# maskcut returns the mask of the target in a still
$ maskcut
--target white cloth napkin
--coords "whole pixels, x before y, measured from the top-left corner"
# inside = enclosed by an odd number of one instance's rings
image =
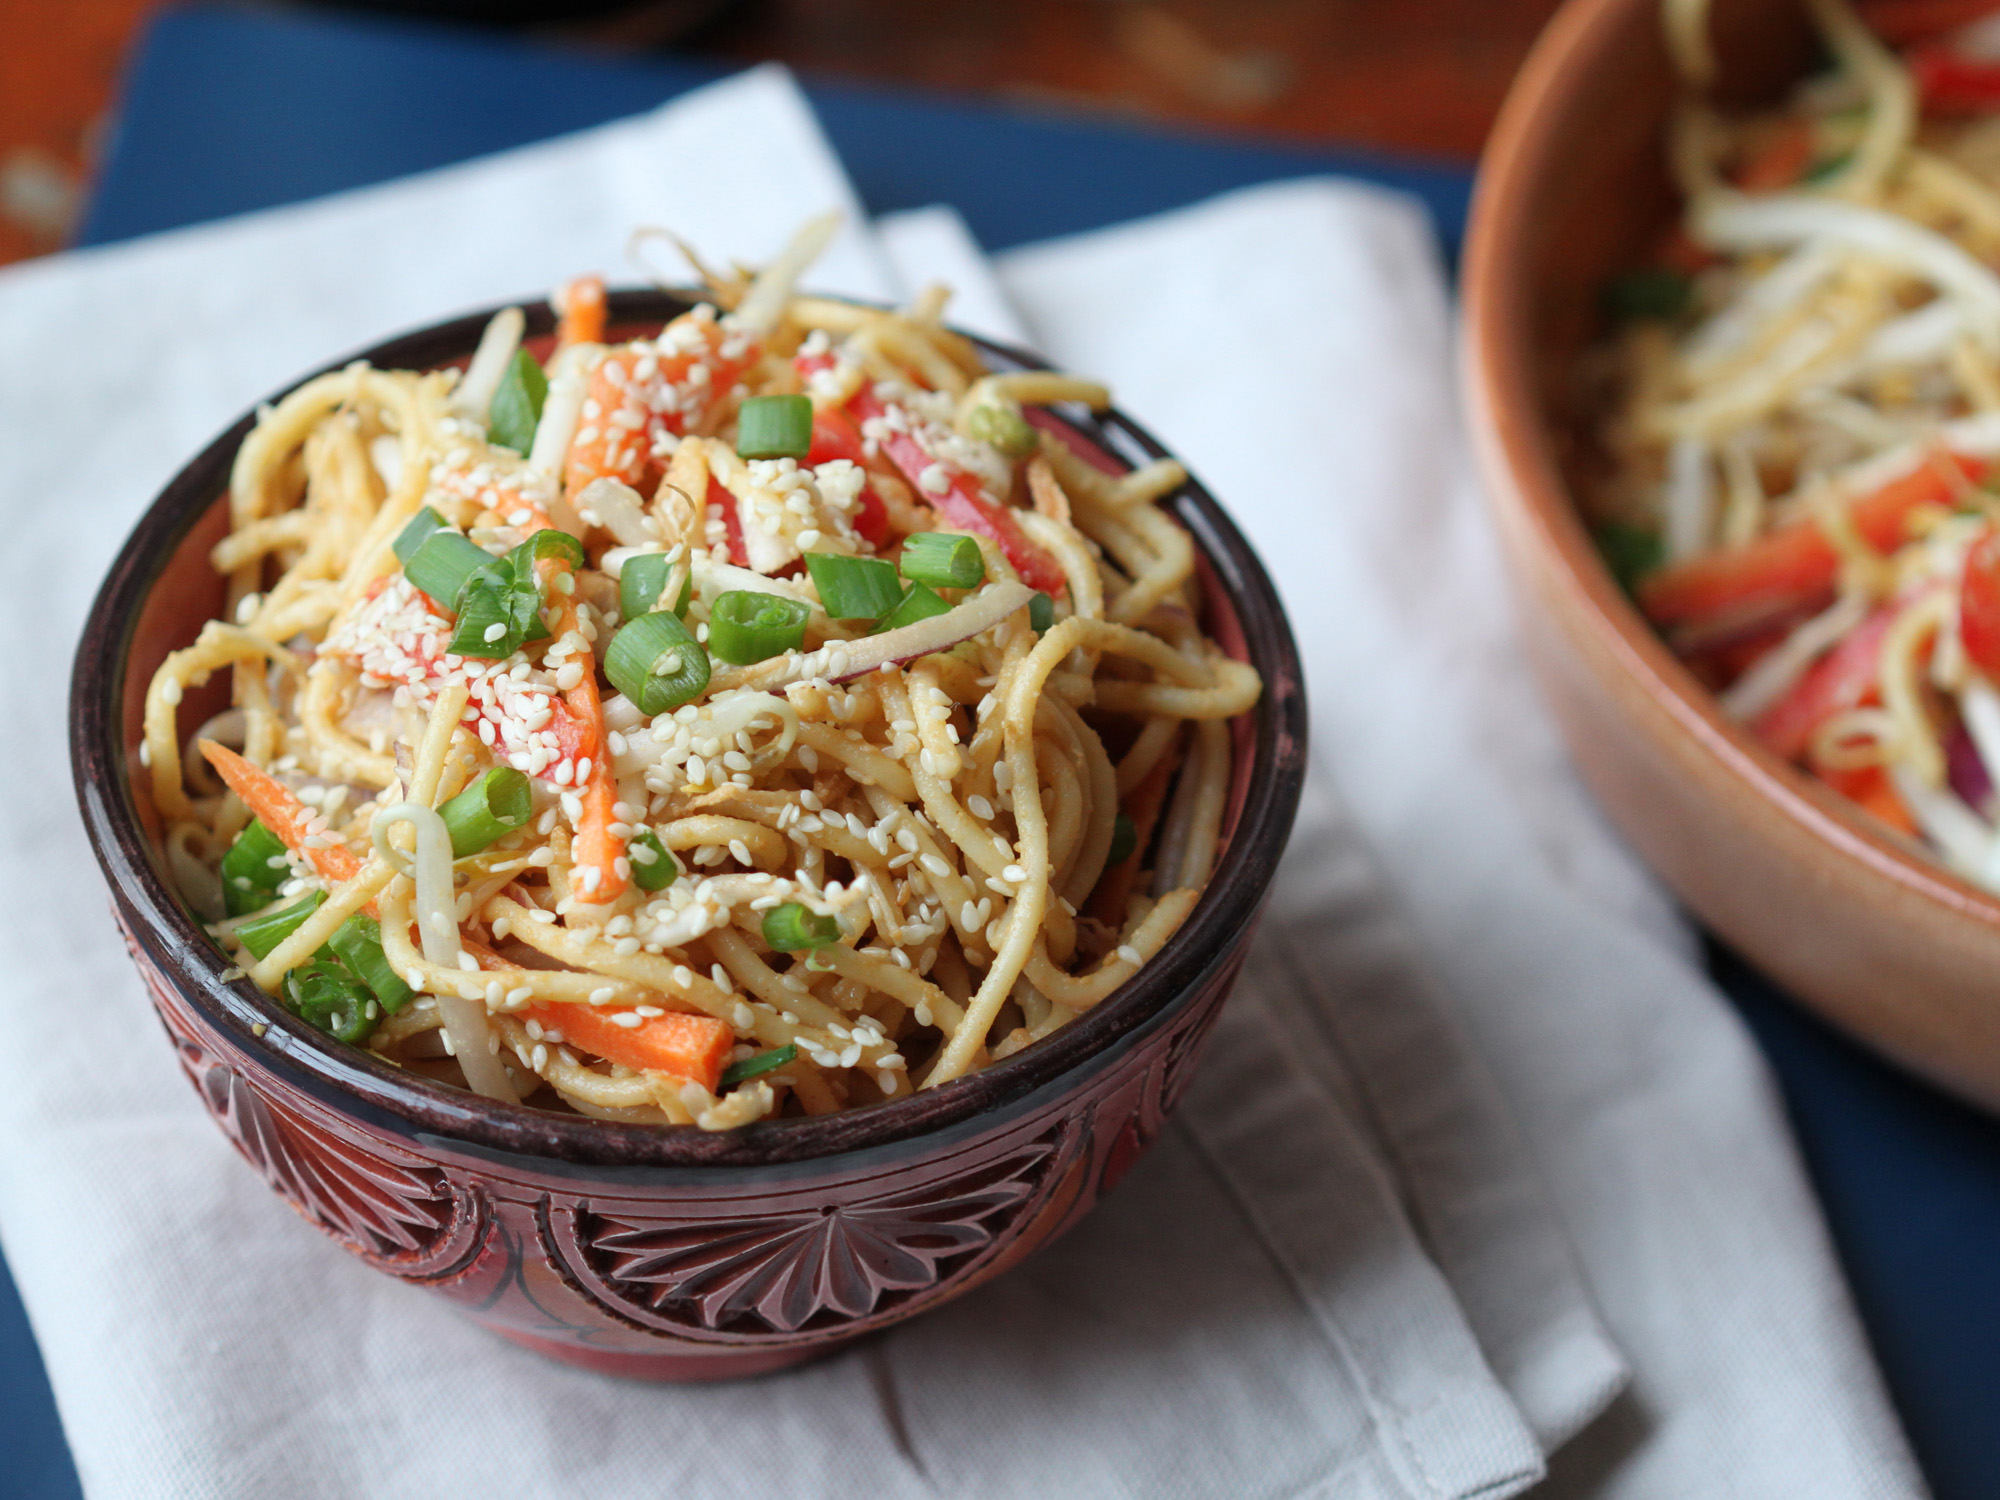
[[[790,80],[767,69],[710,88],[641,119],[400,184],[1,273],[1,508],[17,547],[16,607],[34,639],[14,654],[0,742],[16,771],[0,820],[3,1027],[16,1065],[0,1106],[0,1236],[39,1336],[85,1488],[94,1496],[798,1495],[1504,1497],[1539,1481],[1549,1494],[1902,1496],[1918,1493],[1764,1078],[1735,1024],[1702,982],[1671,912],[1584,806],[1519,672],[1451,401],[1443,283],[1419,215],[1400,200],[1323,183],[1267,191],[1005,258],[998,289],[948,213],[852,229],[814,274],[825,289],[889,296],[939,272],[967,289],[974,323],[1005,335],[1016,310],[1056,359],[1103,376],[1219,489],[1280,576],[1311,665],[1318,766],[1265,935],[1177,1123],[1110,1201],[1069,1238],[958,1304],[802,1371],[715,1388],[648,1388],[547,1364],[343,1256],[270,1196],[201,1114],[118,947],[71,805],[63,737],[67,646],[109,556],[156,487],[238,409],[329,354],[462,307],[529,293],[586,266],[618,272],[632,227],[668,223],[716,257],[765,257],[806,213],[856,203]]]

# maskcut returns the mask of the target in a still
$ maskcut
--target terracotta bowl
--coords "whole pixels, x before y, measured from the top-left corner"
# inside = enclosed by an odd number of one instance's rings
[[[1189,922],[1136,978],[1066,1030],[984,1071],[918,1096],[819,1119],[766,1122],[726,1134],[609,1122],[491,1101],[408,1074],[310,1029],[237,978],[169,888],[149,834],[154,815],[132,785],[145,687],[164,654],[189,642],[222,599],[205,554],[227,527],[224,495],[231,458],[253,420],[248,414],[181,472],[147,511],[104,583],[77,655],[70,709],[74,770],[87,829],[110,886],[113,910],[191,1083],[243,1157],[307,1220],[368,1264],[442,1295],[503,1336],[561,1359],[611,1373],[667,1379],[720,1379],[783,1367],[958,1296],[1013,1264],[1087,1213],[1156,1137],[1187,1081],[1238,969],[1295,813],[1305,762],[1305,705],[1297,652],[1270,580],[1240,534],[1200,484],[1191,482],[1171,502],[1198,542],[1210,633],[1264,675],[1265,698],[1237,727],[1238,757],[1219,872]],[[478,314],[397,339],[362,355],[382,368],[433,368],[468,356],[488,315]],[[1146,461],[1164,450],[1114,412],[1074,423],[1110,465]],[[686,305],[658,292],[614,295],[614,326],[655,328]],[[554,320],[545,306],[529,311],[531,334],[547,335]],[[996,366],[1028,366],[1027,356],[987,345]]]
[[[1650,630],[1601,564],[1572,503],[1581,432],[1592,417],[1572,400],[1579,349],[1602,332],[1595,295],[1610,274],[1637,263],[1677,212],[1662,162],[1672,85],[1654,0],[1570,0],[1547,29],[1513,87],[1481,166],[1464,264],[1466,376],[1477,444],[1520,598],[1531,657],[1584,776],[1620,828],[1705,923],[1830,1021],[1935,1082],[1989,1107],[2000,1107],[2000,901],[1970,885],[1742,732]],[[1716,6],[1723,77],[1735,95],[1771,96],[1802,73],[1812,52],[1797,0],[1724,0]]]

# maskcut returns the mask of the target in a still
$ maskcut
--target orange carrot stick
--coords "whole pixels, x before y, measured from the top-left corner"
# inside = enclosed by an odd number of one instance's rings
[[[557,333],[558,347],[603,341],[608,317],[605,284],[601,276],[589,275],[575,278],[564,285],[559,292],[559,321]]]
[[[1919,836],[1918,825],[1890,779],[1879,765],[1852,769],[1816,768],[1815,773],[1832,788],[1890,826],[1912,837]]]
[[[1793,185],[1803,176],[1812,163],[1815,141],[1813,128],[1807,121],[1792,121],[1772,134],[1739,168],[1736,175],[1737,186],[1747,192],[1774,192]]]
[[[567,1042],[616,1064],[697,1082],[712,1093],[716,1091],[736,1040],[731,1028],[710,1016],[675,1012],[641,1018],[638,1026],[629,1028],[612,1022],[615,1010],[568,1003],[546,1003],[525,1008],[520,1015],[560,1032]]]
[[[616,798],[593,657],[586,651],[585,664],[578,683],[563,694],[575,742],[564,746],[578,762],[588,756],[591,770],[585,784],[577,789],[583,806],[571,847],[573,871],[596,871],[596,880],[579,882],[578,893],[584,901],[595,904],[610,902],[625,891],[629,877],[620,871],[620,860],[625,854],[624,841],[611,833]],[[567,564],[556,558],[542,563],[546,597],[558,602],[559,615],[552,632],[558,641],[579,627],[574,597],[553,586],[556,577],[567,570]]]
[[[225,783],[275,836],[294,852],[303,852],[324,877],[333,882],[345,882],[360,872],[363,862],[343,846],[312,847],[304,844],[313,814],[289,789],[236,752],[216,742],[204,739],[198,742],[200,752]]]
[[[685,314],[668,326],[677,336],[672,350],[624,346],[610,351],[595,365],[586,382],[586,399],[602,413],[600,419],[582,424],[565,457],[564,492],[572,497],[595,479],[610,477],[650,493],[664,470],[655,454],[656,440],[667,433],[678,437],[702,426],[708,411],[721,402],[762,352],[757,342],[714,321]],[[697,364],[706,370],[704,404],[661,410],[648,394],[657,382],[682,389],[684,399],[695,391],[687,382]],[[642,380],[637,373],[642,363],[657,372]]]
[[[694,1081],[715,1093],[736,1041],[732,1029],[724,1023],[706,1015],[672,1012],[640,1019],[636,1028],[619,1025],[609,1018],[617,1011],[570,1003],[544,1003],[523,1008],[520,1015],[558,1033],[581,1049],[619,1065]],[[516,968],[492,949],[474,939],[462,938],[462,944],[484,970],[498,972]]]

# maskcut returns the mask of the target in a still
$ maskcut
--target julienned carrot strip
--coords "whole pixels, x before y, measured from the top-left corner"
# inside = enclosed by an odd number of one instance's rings
[[[1890,826],[1912,837],[1918,836],[1919,830],[1914,818],[1884,770],[1878,766],[1867,766],[1851,770],[1818,769],[1815,773],[1836,791]]]
[[[342,846],[304,847],[312,814],[291,790],[248,760],[219,743],[205,739],[198,742],[200,752],[225,783],[264,825],[291,850],[303,853],[329,881],[345,882],[360,872],[363,862]]]
[[[715,1094],[735,1043],[734,1033],[725,1023],[704,1015],[673,1012],[638,1019],[639,1025],[629,1027],[612,1021],[610,1016],[626,1012],[571,1003],[545,1003],[524,1008],[518,1015],[560,1033],[566,1041],[621,1066],[664,1073],[696,1082]],[[484,971],[503,971],[517,967],[476,939],[464,938],[461,943]]]
[[[624,842],[611,832],[616,799],[593,655],[587,649],[579,681],[563,695],[578,743],[571,751],[578,765],[587,755],[591,768],[586,783],[578,791],[582,806],[571,847],[574,872],[596,871],[595,882],[582,881],[577,890],[583,900],[594,904],[611,901],[624,892],[629,878],[620,872],[619,862],[626,852]],[[547,598],[557,601],[559,615],[552,632],[558,641],[579,628],[574,596],[554,587],[555,578],[568,572],[567,564],[557,559],[540,563]]]
[[[1793,523],[1739,548],[1717,550],[1642,578],[1637,591],[1642,608],[1655,623],[1666,626],[1689,623],[1729,612],[1743,614],[1798,605],[1833,586],[1838,576],[1839,556],[1815,519]],[[1888,553],[1906,541],[1906,522],[1919,506],[1955,504],[1965,484],[1977,482],[1989,469],[1986,460],[1942,451],[1849,506],[1849,516],[1859,535],[1875,550]]]
[[[1737,186],[1746,192],[1773,192],[1794,185],[1811,166],[1815,142],[1813,128],[1808,121],[1792,121],[1773,133],[1739,169],[1736,175]]]
[[[565,347],[576,344],[602,342],[607,327],[607,308],[605,284],[601,276],[589,275],[572,279],[562,288],[557,335],[558,347]]]
[[[735,1043],[733,1031],[723,1022],[708,1016],[674,1012],[639,1018],[639,1025],[628,1028],[613,1021],[616,1010],[561,1002],[529,1006],[520,1015],[560,1032],[565,1040],[614,1064],[695,1081],[714,1094]]]
[[[657,440],[666,435],[680,436],[700,427],[709,408],[724,400],[761,353],[761,345],[746,334],[711,319],[685,314],[663,330],[661,338],[674,346],[663,351],[653,345],[623,346],[609,351],[593,368],[586,382],[587,410],[593,405],[599,416],[581,423],[564,459],[564,491],[573,496],[595,479],[610,477],[650,493],[664,470],[655,450]],[[655,399],[662,386],[679,390],[679,400],[663,406]]]

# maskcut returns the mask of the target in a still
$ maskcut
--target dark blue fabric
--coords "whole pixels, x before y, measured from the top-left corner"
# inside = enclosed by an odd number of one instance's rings
[[[569,132],[642,110],[728,71],[714,62],[676,57],[615,61],[437,28],[198,5],[168,13],[155,23],[127,79],[124,108],[81,239],[94,244],[315,196]],[[877,212],[952,200],[984,244],[996,249],[1170,208],[1248,183],[1329,171],[1361,175],[1417,193],[1432,207],[1448,243],[1455,244],[1464,219],[1467,180],[1461,167],[1168,134],[1070,117],[1025,114],[820,81],[809,85],[815,107],[866,203]]]
[[[135,56],[119,121],[81,238],[94,245],[373,182],[581,128],[646,108],[722,74],[715,62],[685,58],[614,61],[430,28],[212,5],[170,11],[156,21]],[[1862,1310],[1909,1432],[1940,1500],[2000,1496],[2000,1126],[1906,1079],[1791,1006],[1744,966],[1718,951],[1711,966],[1745,1013],[1778,1074]],[[1097,120],[1016,113],[921,96],[810,81],[812,100],[867,204],[874,212],[951,201],[993,250],[1179,206],[1230,188],[1309,173],[1341,172],[1413,191],[1431,207],[1447,250],[1457,249],[1471,177],[1461,167],[1156,132]],[[66,1500],[77,1492],[30,1335],[9,1287],[0,1288],[0,1495]]]

